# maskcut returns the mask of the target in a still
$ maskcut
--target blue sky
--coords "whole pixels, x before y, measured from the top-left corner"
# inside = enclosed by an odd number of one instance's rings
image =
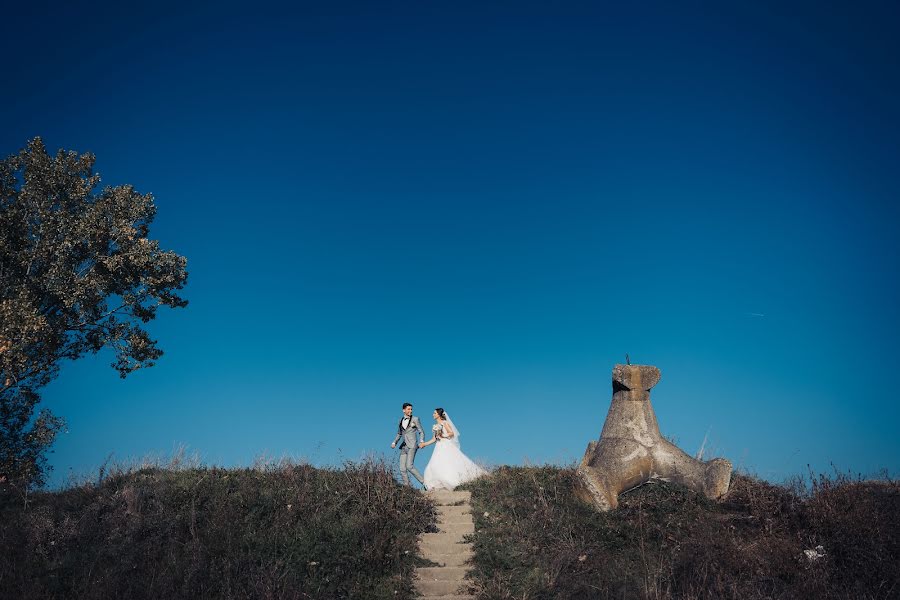
[[[45,404],[70,423],[52,455],[56,483],[101,464],[188,446],[211,464],[248,465],[259,454],[299,456],[323,465],[387,451],[403,401],[424,417],[442,405],[462,428],[464,451],[490,464],[573,463],[601,430],[611,395],[610,370],[625,357],[663,370],[652,398],[663,432],[692,454],[702,444],[768,480],[833,468],[864,474],[900,467],[897,406],[889,375],[898,364],[900,95],[898,13],[890,3],[828,4],[818,3],[645,3],[632,8],[596,3],[338,3],[105,6],[37,6],[6,16],[0,150],[8,155],[39,134],[49,147],[94,152],[104,184],[130,183],[155,196],[159,212],[150,234],[189,259],[188,309],[163,313],[150,329],[166,353],[157,366],[120,381],[103,354],[68,365],[45,392]]]

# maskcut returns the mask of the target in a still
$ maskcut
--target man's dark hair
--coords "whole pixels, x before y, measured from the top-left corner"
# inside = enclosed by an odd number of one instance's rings
[[[405,409],[407,407],[412,407],[412,404],[410,403],[403,403],[402,408],[403,409]]]

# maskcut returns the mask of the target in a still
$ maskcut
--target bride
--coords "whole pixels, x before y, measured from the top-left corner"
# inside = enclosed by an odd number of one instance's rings
[[[451,490],[460,485],[486,474],[485,470],[480,467],[463,454],[460,448],[459,431],[447,414],[442,408],[436,408],[433,414],[436,423],[432,429],[434,434],[432,439],[427,442],[419,444],[420,449],[432,444],[436,444],[434,451],[424,473],[424,483],[427,489],[447,489]]]

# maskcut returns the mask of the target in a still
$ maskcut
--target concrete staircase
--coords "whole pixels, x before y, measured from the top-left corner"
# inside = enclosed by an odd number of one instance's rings
[[[466,586],[465,575],[467,571],[465,564],[473,555],[471,545],[463,542],[463,536],[474,533],[474,524],[471,516],[470,491],[459,491],[436,490],[425,493],[437,504],[438,514],[437,520],[439,533],[426,533],[421,535],[419,545],[422,557],[439,564],[435,567],[419,567],[416,571],[416,588],[425,600],[474,600],[475,596],[459,593],[460,589]]]

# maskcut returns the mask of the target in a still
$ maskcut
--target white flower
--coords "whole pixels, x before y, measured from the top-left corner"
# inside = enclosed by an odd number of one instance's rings
[[[808,549],[803,551],[807,559],[812,562],[820,559],[825,557],[826,555],[823,545],[818,545],[813,549]]]

